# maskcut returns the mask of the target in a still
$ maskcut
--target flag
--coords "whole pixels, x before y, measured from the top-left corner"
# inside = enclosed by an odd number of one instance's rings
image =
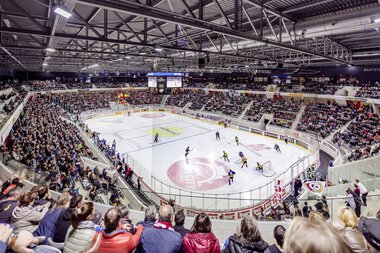
[[[276,180],[274,187],[275,187],[275,193],[277,200],[282,200],[282,199],[285,194],[285,187],[284,189],[281,185],[281,180]]]
[[[318,181],[306,181],[308,182],[304,182],[303,186],[304,186],[306,190],[319,196],[320,197],[321,197],[323,193],[325,188],[326,182]]]

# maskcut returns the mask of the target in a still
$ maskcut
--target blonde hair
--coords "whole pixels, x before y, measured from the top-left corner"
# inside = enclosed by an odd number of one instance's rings
[[[316,224],[325,223],[326,221],[325,217],[319,212],[317,211],[312,211],[309,213],[308,220],[311,222]]]
[[[316,253],[353,253],[352,249],[349,246],[342,238],[338,232],[331,226],[325,222],[315,223],[303,218],[299,217],[295,217],[290,227],[285,236],[284,248],[284,252],[289,253],[307,253],[311,252]]]
[[[355,228],[357,228],[358,224],[358,218],[355,213],[353,209],[349,207],[348,207],[343,206],[339,208],[338,213],[338,218],[341,223],[346,227]]]

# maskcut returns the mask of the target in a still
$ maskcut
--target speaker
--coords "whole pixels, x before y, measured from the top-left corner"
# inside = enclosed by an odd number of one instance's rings
[[[203,69],[205,66],[205,58],[199,58],[198,61],[198,65],[199,69]]]

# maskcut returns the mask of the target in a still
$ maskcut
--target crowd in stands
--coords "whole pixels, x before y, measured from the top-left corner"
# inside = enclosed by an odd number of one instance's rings
[[[300,93],[307,93],[318,94],[333,95],[340,87],[337,85],[323,84],[309,83],[305,83],[307,84],[300,85],[296,85],[288,84],[280,86],[280,90],[281,92]]]
[[[205,111],[214,112],[218,112],[223,113],[223,114],[232,116],[237,117],[243,112],[246,107],[251,101],[251,99],[243,94],[235,94],[233,93],[231,94],[219,92],[211,92],[212,96],[211,98],[205,106],[204,109]]]
[[[31,91],[41,91],[58,90],[63,90],[67,89],[65,85],[58,82],[52,81],[32,81],[28,82],[25,82],[24,85],[28,87]]]
[[[319,134],[322,138],[326,138],[328,136],[335,130],[339,129],[355,117],[359,112],[352,106],[347,106],[339,105],[335,102],[329,102],[322,104],[311,104],[307,105],[298,125],[297,130],[303,131],[315,134]]]
[[[54,200],[47,186],[37,185],[30,190],[25,190],[22,173],[9,179],[1,185],[0,206],[0,252],[16,252],[73,253],[82,252],[117,253],[130,252],[190,253],[194,252],[223,253],[255,252],[260,253],[302,253],[306,252],[321,253],[351,253],[356,252],[375,253],[380,251],[380,217],[374,218],[361,217],[351,203],[351,198],[355,202],[360,202],[355,192],[347,201],[347,205],[339,208],[336,220],[332,221],[326,209],[327,205],[326,199],[322,198],[315,206],[315,211],[306,202],[301,210],[296,204],[290,211],[286,203],[270,210],[270,215],[274,217],[286,215],[291,216],[292,220],[288,229],[281,225],[276,225],[273,230],[273,245],[263,239],[257,221],[260,217],[248,214],[242,216],[238,222],[236,232],[232,234],[224,241],[220,241],[213,232],[212,219],[205,213],[197,214],[190,228],[185,227],[186,216],[183,209],[178,209],[173,203],[161,205],[157,213],[156,206],[148,206],[145,210],[145,219],[134,224],[130,217],[129,210],[125,206],[111,207],[102,214],[93,202],[85,200],[82,195],[65,192]]]
[[[376,83],[376,84],[372,86],[368,84],[366,85],[364,85],[357,91],[355,96],[358,97],[369,98],[376,99],[380,99],[380,84]]]
[[[379,115],[373,113],[370,106],[362,106],[359,111],[353,122],[342,132],[337,133],[334,135],[333,142],[341,146],[345,142],[350,148],[353,152],[348,156],[348,160],[351,161],[358,160],[366,158],[379,154],[380,150],[380,120]]]

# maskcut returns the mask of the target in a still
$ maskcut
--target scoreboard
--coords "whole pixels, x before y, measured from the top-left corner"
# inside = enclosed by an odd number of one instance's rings
[[[183,87],[183,79],[185,75],[185,73],[179,72],[151,72],[147,74],[148,80],[148,87],[154,88],[158,88],[158,89],[160,93],[169,92],[171,88],[179,88]]]

